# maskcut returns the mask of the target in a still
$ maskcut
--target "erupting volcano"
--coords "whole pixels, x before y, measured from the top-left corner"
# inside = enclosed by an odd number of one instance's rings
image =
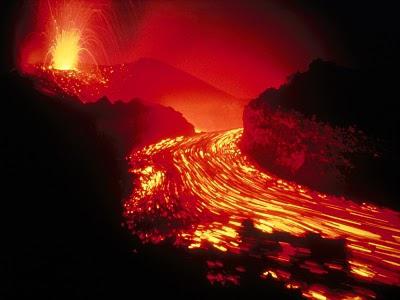
[[[123,1],[101,0],[92,1],[78,0],[67,1],[57,0],[53,1],[39,0],[26,5],[26,14],[36,14],[36,18],[26,17],[21,24],[21,36],[17,48],[17,64],[22,74],[33,77],[42,92],[56,94],[60,92],[77,97],[83,102],[93,102],[104,96],[113,101],[129,101],[136,98],[172,107],[178,110],[197,128],[203,131],[230,129],[240,127],[243,106],[268,86],[277,86],[285,81],[286,75],[300,67],[305,67],[311,58],[329,56],[323,51],[322,42],[311,36],[316,35],[298,15],[288,14],[283,10],[267,11],[269,17],[247,18],[235,4],[219,19],[205,13],[203,5],[210,6],[209,10],[224,11],[223,4],[211,2],[200,5],[183,1]],[[266,25],[254,31],[254,21]],[[258,13],[252,9],[247,12],[248,16]],[[142,64],[143,60],[159,63]],[[296,54],[287,52],[296,47]],[[238,24],[238,20],[244,24],[242,29]],[[274,27],[276,32],[265,29]],[[144,79],[152,82],[143,84]],[[221,119],[221,110],[225,115]],[[199,25],[198,18],[203,19]]]
[[[373,299],[379,296],[380,288],[400,287],[400,213],[394,210],[322,193],[290,181],[264,170],[241,150],[243,107],[267,88],[268,96],[279,106],[282,93],[301,108],[301,99],[312,95],[301,85],[310,78],[308,73],[300,77],[300,73],[313,58],[347,60],[341,49],[328,45],[338,43],[332,38],[328,43],[330,29],[314,29],[324,23],[311,9],[298,13],[290,1],[255,1],[244,10],[241,1],[176,1],[50,0],[30,1],[25,10],[38,15],[23,20],[17,45],[17,65],[20,75],[30,78],[38,90],[57,99],[72,99],[71,111],[78,111],[96,120],[88,126],[100,136],[105,132],[111,135],[110,149],[120,142],[126,145],[109,160],[122,165],[127,154],[131,183],[121,188],[123,180],[118,177],[118,189],[129,190],[130,196],[125,198],[118,194],[123,206],[123,226],[130,240],[134,234],[140,238],[140,244],[170,242],[190,253],[201,251],[218,254],[220,260],[207,262],[209,269],[206,275],[208,281],[240,285],[244,273],[252,271],[239,263],[230,272],[224,269],[224,257],[257,260],[257,280],[278,280],[283,286],[308,299]],[[269,127],[284,145],[291,143],[282,133],[282,128],[292,133],[301,128],[284,118],[272,127],[263,119],[268,112],[261,107],[251,116],[260,121],[253,129],[270,142]],[[329,120],[302,135],[291,135],[294,147],[281,147],[289,152],[303,141],[310,147],[328,139],[304,139],[317,131],[325,138],[322,128],[332,129]],[[155,138],[139,144],[130,134],[142,130],[138,124],[146,124]],[[282,154],[287,162],[299,162],[297,170],[304,161],[304,152]],[[332,160],[324,150],[341,141],[313,150],[328,165]],[[287,87],[296,76],[298,84],[292,90]],[[302,125],[311,127],[317,123],[298,120]],[[330,78],[341,77],[335,70]],[[351,132],[355,134],[359,127],[350,127]],[[149,145],[161,137],[171,137]],[[334,130],[327,130],[335,141]],[[286,76],[298,72],[286,81]],[[163,126],[166,132],[157,134]]]
[[[98,98],[108,81],[106,75],[99,65],[97,61],[107,61],[107,53],[105,49],[112,46],[112,38],[108,43],[99,38],[99,34],[95,31],[96,27],[108,31],[108,27],[104,25],[106,21],[104,13],[101,9],[100,2],[96,5],[80,1],[38,1],[36,9],[38,16],[35,26],[36,30],[28,35],[22,43],[19,58],[19,66],[22,73],[35,77],[39,82],[39,86],[45,93],[57,93],[61,91],[66,94],[79,96],[84,101],[92,97]]]

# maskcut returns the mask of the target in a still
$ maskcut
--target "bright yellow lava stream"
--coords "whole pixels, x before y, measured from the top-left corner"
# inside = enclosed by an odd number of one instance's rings
[[[338,197],[322,194],[261,171],[249,162],[246,156],[242,154],[238,146],[242,133],[242,128],[225,132],[204,133],[191,136],[164,140],[135,152],[130,156],[132,168],[131,172],[136,175],[135,188],[131,196],[125,203],[125,214],[129,228],[143,240],[156,242],[170,236],[176,237],[177,242],[189,248],[207,248],[209,244],[216,249],[225,252],[239,253],[244,251],[244,242],[240,234],[243,222],[250,219],[256,228],[267,235],[276,232],[285,232],[299,239],[311,232],[325,239],[341,239],[345,240],[346,260],[343,266],[327,261],[324,265],[311,260],[300,266],[315,274],[325,274],[340,270],[352,280],[393,285],[400,285],[400,214],[395,211],[364,203],[360,204]],[[316,299],[363,299],[365,295],[357,293],[350,294],[333,292],[326,288],[315,289],[302,285],[303,296]],[[286,242],[278,242],[283,250],[276,255],[264,256],[284,264],[297,264],[299,254],[306,251]],[[267,271],[268,274],[287,274],[277,276],[293,287],[298,284],[288,281],[291,275],[284,272]]]

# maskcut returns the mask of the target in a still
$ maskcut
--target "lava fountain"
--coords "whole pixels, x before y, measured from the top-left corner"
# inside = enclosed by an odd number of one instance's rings
[[[50,67],[59,70],[76,70],[79,60],[80,45],[81,35],[78,29],[73,29],[69,31],[63,30],[57,34],[54,44],[50,51],[52,58],[52,63]]]
[[[80,1],[74,1],[60,2],[56,1],[51,4],[47,1],[47,8],[49,15],[46,31],[48,35],[49,47],[44,63],[44,66],[58,70],[85,70],[85,65],[97,66],[97,61],[96,56],[103,59],[107,57],[103,42],[99,37],[96,31],[96,26],[101,26],[102,20],[106,20],[104,5],[95,7],[94,2],[88,3]],[[47,60],[50,56],[50,61]]]
[[[28,36],[22,44],[19,57],[19,67],[22,73],[29,75],[41,80],[40,85],[45,92],[53,92],[60,89],[67,94],[77,96],[83,101],[101,96],[101,92],[107,84],[107,70],[98,63],[108,64],[109,51],[118,52],[118,47],[109,20],[109,1],[82,1],[39,1],[34,9],[38,15],[33,31]]]

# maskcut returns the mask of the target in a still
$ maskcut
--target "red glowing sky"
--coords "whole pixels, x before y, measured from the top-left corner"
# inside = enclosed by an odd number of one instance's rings
[[[318,57],[330,59],[341,56],[332,50],[335,40],[327,28],[324,28],[315,13],[289,5],[289,1],[271,1],[267,2],[259,0],[247,1],[209,0],[131,1],[120,1],[100,0],[83,2],[89,3],[96,9],[106,8],[112,17],[107,30],[113,31],[118,49],[111,47],[109,40],[106,47],[109,51],[107,59],[97,58],[99,63],[110,64],[132,62],[142,58],[151,58],[156,59],[182,70],[238,98],[248,99],[256,96],[268,87],[277,86],[284,82],[289,74],[306,68],[310,61]],[[40,43],[37,39],[33,44],[25,43],[24,48],[31,54],[45,51],[38,50]],[[39,17],[35,19],[37,29],[42,30],[39,24],[44,20]],[[32,1],[26,6],[32,19]],[[46,1],[38,1],[42,14],[43,6],[48,5]]]
[[[269,86],[276,86],[284,82],[288,75],[300,69],[304,69],[314,57],[331,58],[332,54],[326,49],[330,38],[324,38],[317,26],[317,18],[304,12],[300,12],[284,4],[285,1],[270,1],[266,4],[261,1],[210,1],[185,1],[176,0],[172,1],[154,1],[146,5],[144,17],[138,24],[138,29],[135,36],[132,59],[143,57],[150,57],[160,60],[185,71],[238,98],[253,98]]]

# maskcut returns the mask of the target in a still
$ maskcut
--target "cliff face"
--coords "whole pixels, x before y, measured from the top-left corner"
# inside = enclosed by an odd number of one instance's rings
[[[292,180],[320,191],[335,194],[343,194],[366,200],[377,196],[390,195],[391,184],[394,185],[393,174],[393,154],[387,146],[391,144],[386,135],[390,130],[390,120],[386,122],[374,120],[373,115],[379,108],[374,109],[368,101],[376,95],[371,90],[365,91],[366,82],[363,74],[318,60],[312,63],[307,72],[294,74],[286,84],[277,89],[269,89],[245,106],[243,117],[244,131],[242,142],[242,149],[252,159],[267,170],[287,179]]]

